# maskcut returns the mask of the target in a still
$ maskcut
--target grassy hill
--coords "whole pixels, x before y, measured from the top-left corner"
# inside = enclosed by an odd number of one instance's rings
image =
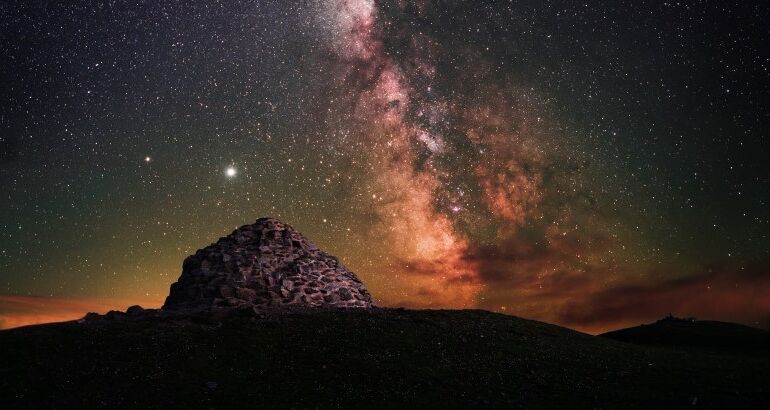
[[[417,311],[388,309],[371,312],[327,312],[281,315],[259,318],[235,317],[221,321],[144,318],[102,319],[27,327],[0,332],[0,408],[236,408],[341,408],[358,407],[391,408],[555,408],[687,408],[767,408],[770,404],[770,357],[752,356],[632,345],[543,323],[481,311]]]

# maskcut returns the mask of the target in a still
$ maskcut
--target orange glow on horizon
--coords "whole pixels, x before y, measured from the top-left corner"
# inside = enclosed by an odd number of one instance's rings
[[[145,308],[159,307],[164,303],[162,299],[147,298],[143,299],[113,298],[76,298],[46,297],[15,295],[0,295],[0,329],[7,329],[30,325],[55,322],[60,322],[80,319],[90,312],[103,314],[111,310],[125,311],[129,306],[140,305]]]

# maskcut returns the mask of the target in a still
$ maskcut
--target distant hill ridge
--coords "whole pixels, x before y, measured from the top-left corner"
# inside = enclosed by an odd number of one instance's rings
[[[739,324],[719,321],[698,320],[692,317],[680,318],[670,315],[653,323],[612,331],[599,336],[633,344],[688,348],[696,348],[743,353],[770,353],[770,332],[760,329]]]

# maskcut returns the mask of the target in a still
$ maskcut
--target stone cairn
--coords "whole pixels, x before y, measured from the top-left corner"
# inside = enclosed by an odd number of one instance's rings
[[[185,259],[181,276],[171,288],[162,310],[167,312],[251,310],[255,312],[333,308],[370,308],[374,306],[371,296],[362,282],[335,257],[322,251],[290,226],[272,218],[261,218],[251,225],[245,225]]]

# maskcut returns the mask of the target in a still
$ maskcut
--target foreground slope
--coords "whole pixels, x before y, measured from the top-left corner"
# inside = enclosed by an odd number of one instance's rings
[[[407,408],[468,407],[519,407],[536,408],[561,406],[597,408],[684,407],[758,408],[770,406],[770,358],[684,351],[630,345],[546,324],[482,311],[418,311],[386,310],[329,312],[229,318],[219,321],[149,317],[104,319],[29,327],[0,332],[0,408],[110,407],[115,408],[159,407],[172,408],[250,407],[305,408],[352,407]]]

